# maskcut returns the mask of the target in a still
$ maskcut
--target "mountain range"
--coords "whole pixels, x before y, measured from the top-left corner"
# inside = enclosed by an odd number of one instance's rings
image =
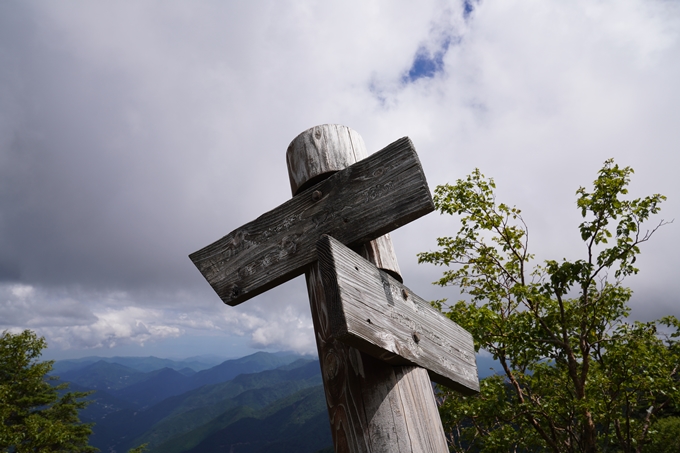
[[[69,390],[94,391],[88,398],[90,405],[80,412],[81,421],[94,424],[90,443],[105,453],[127,452],[131,448],[146,443],[151,453],[213,452],[262,453],[290,452],[309,453],[332,451],[332,442],[318,360],[293,354],[259,352],[252,355],[223,362],[208,368],[204,360],[175,361],[153,357],[88,358],[55,362],[52,374],[59,377],[59,382],[69,382]]]
[[[216,363],[215,359],[193,358],[178,361],[153,357],[116,357],[110,358],[90,357],[55,362],[52,374],[59,376],[59,382],[69,382],[69,390],[94,391],[88,397],[90,405],[79,413],[83,422],[94,423],[90,444],[107,453],[125,453],[131,448],[147,443],[150,453],[228,452],[235,453],[324,453],[333,451],[330,428],[318,360],[291,353],[273,353],[259,352],[248,356]],[[498,366],[491,357],[477,356],[480,378],[493,373]]]

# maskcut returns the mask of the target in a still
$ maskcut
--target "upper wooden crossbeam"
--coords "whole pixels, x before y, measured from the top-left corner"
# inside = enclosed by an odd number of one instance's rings
[[[378,152],[334,174],[327,179],[307,189],[290,200],[189,256],[192,261],[224,302],[234,306],[303,273],[306,268],[317,260],[316,241],[324,234],[328,234],[350,247],[365,243],[404,225],[434,210],[432,199],[420,162],[410,139],[406,137],[394,142]]]

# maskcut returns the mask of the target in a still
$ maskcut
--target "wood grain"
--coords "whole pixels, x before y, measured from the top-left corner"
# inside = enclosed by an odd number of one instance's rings
[[[427,370],[414,366],[392,366],[358,350],[334,338],[331,333],[329,312],[318,261],[307,268],[306,277],[310,304],[335,449],[336,453],[383,453],[402,452],[447,453],[448,449]],[[391,241],[383,236],[376,240],[355,248],[360,254],[401,279]],[[323,156],[319,162],[351,162],[355,153],[355,139],[346,139],[327,148],[328,152],[343,154],[339,156]],[[294,156],[288,159],[292,190],[295,194],[296,184],[305,185],[304,178],[294,184],[292,175],[297,173],[297,169],[289,166],[303,161],[306,150],[299,146],[289,148],[301,153],[302,157]],[[316,179],[327,176],[329,167],[319,166],[315,171],[304,170],[305,178]],[[317,128],[313,128],[299,135],[297,140],[303,143],[313,142]],[[354,223],[348,223],[347,228],[357,227]],[[313,171],[322,172],[321,177]]]
[[[316,242],[322,234],[329,234],[351,247],[361,245],[434,210],[433,203],[421,165],[411,141],[407,138],[402,138],[364,160],[360,161],[299,193],[294,198],[255,220],[235,230],[216,242],[190,255],[192,261],[224,302],[230,305],[237,305],[304,272],[305,268],[316,261]]]
[[[324,235],[318,242],[319,263],[322,274],[329,314],[331,335],[341,341],[388,363],[417,365],[427,369],[432,380],[467,395],[479,392],[479,384],[472,336],[465,330],[433,308],[425,301],[395,279],[330,236]]]
[[[335,124],[324,124],[306,130],[293,139],[287,149],[286,157],[292,194],[294,195],[309,187],[367,157],[368,153],[363,139],[357,132],[346,126]],[[396,278],[401,279],[401,274],[391,241],[390,235],[386,234],[371,241],[360,248],[363,256],[371,261],[375,258],[379,257],[378,267],[388,272]]]
[[[329,311],[318,261],[306,273],[307,285],[312,313],[332,434],[336,453],[448,453],[448,448],[429,376],[425,369],[415,366],[393,366],[342,342],[331,335]]]
[[[294,195],[336,172],[342,170],[367,157],[368,153],[362,137],[355,131],[343,125],[331,124],[325,124],[311,128],[298,135],[289,145],[286,154],[291,190]]]

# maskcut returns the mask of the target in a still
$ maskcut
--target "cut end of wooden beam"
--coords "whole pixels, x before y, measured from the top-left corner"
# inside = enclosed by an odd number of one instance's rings
[[[287,150],[286,157],[292,194],[296,194],[320,180],[361,160],[368,156],[365,144],[361,136],[355,131],[346,126],[331,124],[325,124],[308,129],[297,136],[290,144]]]

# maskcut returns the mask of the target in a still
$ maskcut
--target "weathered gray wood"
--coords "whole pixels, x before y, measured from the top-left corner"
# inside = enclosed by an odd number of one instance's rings
[[[362,137],[355,131],[345,126],[333,124],[316,126],[301,133],[290,143],[286,154],[291,188],[293,195],[336,172],[346,168],[368,156],[367,150]]]
[[[414,366],[392,366],[341,342],[331,335],[329,314],[318,261],[306,270],[306,278],[327,403],[336,453],[360,453],[424,452],[443,453],[449,452],[427,370]],[[399,275],[396,259],[390,240],[383,237],[359,248],[359,252],[375,263],[386,265],[394,274]],[[311,179],[329,175],[324,167],[317,167],[317,171],[323,172],[320,176],[309,170],[302,171],[306,176],[294,183],[293,176],[299,171],[289,166],[305,159],[292,158],[288,160],[292,189],[295,194],[297,185],[304,186],[306,177]],[[354,151],[353,142],[333,147],[332,153],[346,154],[351,156],[324,157],[321,161],[330,162],[351,161]],[[296,140],[310,142],[317,129],[313,128],[298,136]],[[351,223],[346,228],[355,228],[357,224]],[[303,148],[293,146],[290,150]]]
[[[393,366],[342,342],[331,335],[329,312],[318,261],[306,273],[306,279],[330,422],[336,453],[409,453],[418,452],[447,453],[448,449],[429,376],[425,369],[414,366]]]
[[[473,339],[468,332],[433,308],[428,303],[392,277],[330,236],[324,235],[317,244],[320,265],[329,313],[331,336],[388,363],[416,365],[427,369],[432,380],[468,395],[479,392],[479,387]]]
[[[192,261],[224,302],[230,305],[236,305],[304,272],[305,268],[316,261],[316,242],[322,234],[329,234],[351,247],[363,244],[434,210],[433,203],[421,165],[409,138],[402,138],[366,159],[358,162],[300,193],[289,201],[238,229],[212,244],[190,255]]]
[[[286,160],[288,165],[291,188],[293,195],[343,169],[367,157],[368,153],[362,137],[355,131],[343,125],[331,124],[326,124],[313,127],[299,134],[290,144],[286,153]],[[379,267],[388,272],[396,278],[401,279],[401,274],[389,234],[385,234],[373,240],[361,249],[362,256],[370,260],[376,257],[380,257]]]
[[[387,272],[393,277],[403,283],[399,266],[390,235],[386,234],[365,244],[358,251],[362,257],[373,263],[379,268]]]

